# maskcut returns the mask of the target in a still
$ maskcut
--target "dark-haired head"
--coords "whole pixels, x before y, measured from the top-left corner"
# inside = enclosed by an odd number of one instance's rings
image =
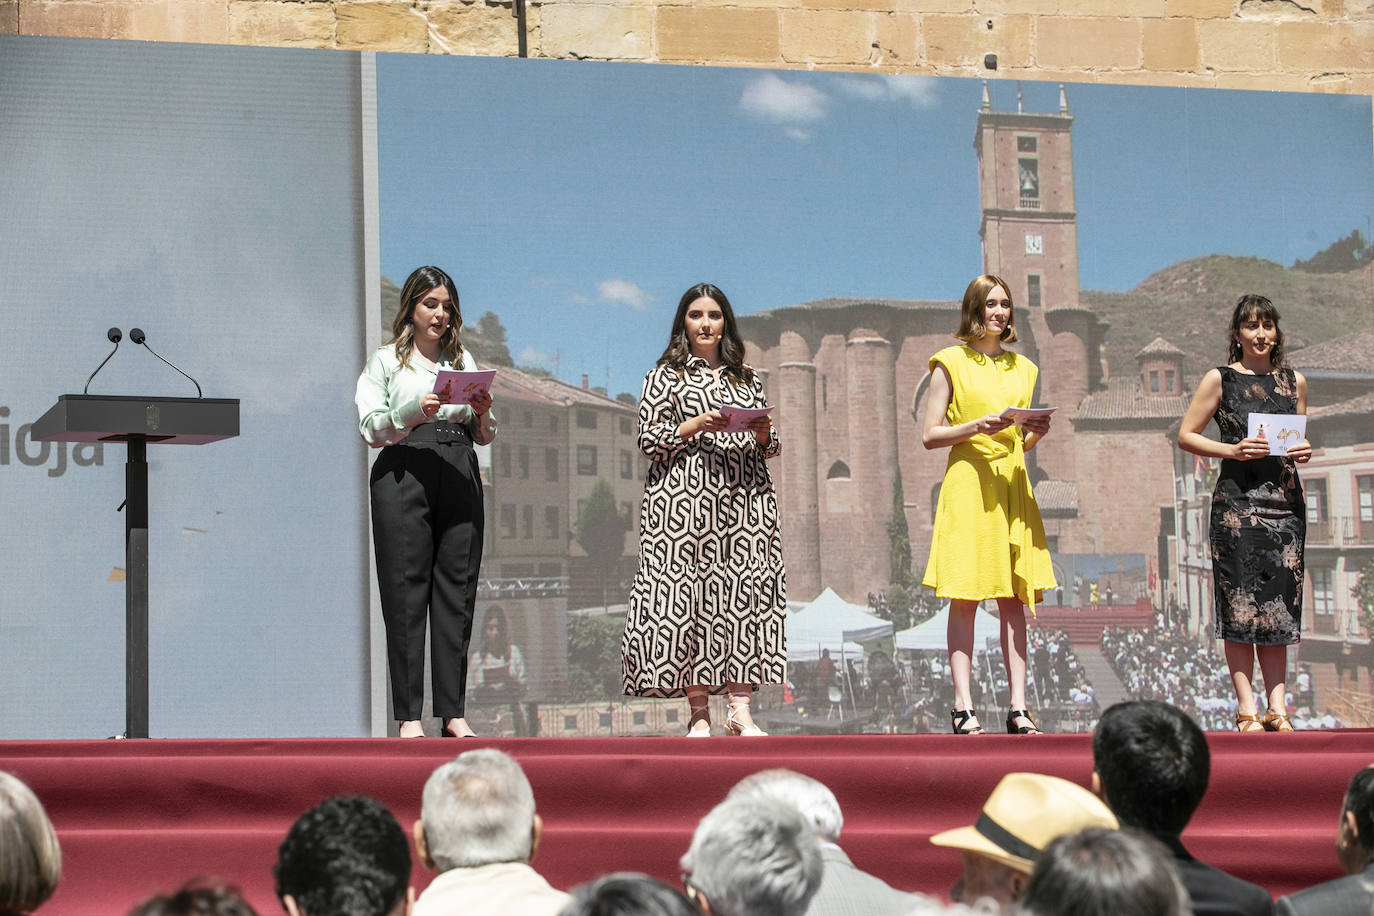
[[[289,830],[280,847],[274,871],[277,895],[285,903],[289,896],[302,916],[386,916],[405,899],[411,870],[409,840],[391,812],[374,799],[358,796],[336,796],[303,813]]]
[[[1092,739],[1094,766],[1105,802],[1123,825],[1162,837],[1176,837],[1180,835],[1206,792],[1210,771],[1210,753],[1201,729],[1189,716],[1173,706],[1158,701],[1146,700],[1116,703],[1103,713]]]
[[[970,342],[982,339],[986,334],[984,311],[990,291],[1000,287],[1005,292],[1010,312],[1007,323],[1000,335],[1000,340],[1004,342],[1014,342],[1019,339],[1015,329],[1015,312],[1010,285],[996,275],[986,274],[973,279],[966,289],[962,303],[959,329],[954,336],[958,339]]]
[[[1141,834],[1095,827],[1058,837],[1039,855],[1016,912],[1030,916],[1097,916],[1108,913],[1118,916],[1183,916],[1192,912],[1190,901],[1174,866],[1171,854],[1159,841]]]
[[[158,895],[148,899],[130,911],[129,916],[257,916],[256,911],[243,898],[237,887],[210,879],[195,879],[170,895]]]
[[[727,297],[718,287],[709,283],[698,283],[689,288],[681,297],[673,321],[668,344],[658,361],[657,366],[673,368],[682,374],[691,355],[690,343],[687,337],[685,322],[689,306],[701,298],[710,299],[720,307],[724,321],[724,325],[719,354],[726,374],[737,384],[752,385],[754,376],[753,371],[744,363],[745,347],[739,334],[733,310]]]
[[[698,916],[698,911],[679,891],[652,877],[635,873],[614,873],[575,888],[571,892],[572,899],[561,912],[559,916]]]
[[[1238,337],[1242,324],[1252,320],[1271,321],[1274,327],[1274,342],[1269,352],[1271,367],[1280,368],[1286,365],[1286,354],[1278,310],[1268,298],[1255,294],[1244,294],[1238,301],[1233,311],[1228,332],[1228,363],[1240,362],[1242,358],[1242,350]]]
[[[482,655],[494,658],[510,658],[510,640],[508,619],[503,607],[498,604],[492,604],[486,609],[481,632],[480,646]]]
[[[1374,767],[1368,767],[1356,773],[1348,785],[1343,802],[1343,819],[1352,818],[1358,844],[1348,844],[1351,848],[1340,850],[1343,864],[1348,872],[1354,873],[1374,857]]]
[[[462,357],[460,337],[463,324],[458,293],[452,278],[439,267],[425,266],[417,269],[408,277],[400,292],[397,312],[392,324],[393,341],[398,359],[403,366],[409,366],[409,359],[414,347],[412,316],[416,305],[433,289],[443,287],[447,292],[451,302],[451,319],[440,341],[440,345],[443,355],[456,364]]]

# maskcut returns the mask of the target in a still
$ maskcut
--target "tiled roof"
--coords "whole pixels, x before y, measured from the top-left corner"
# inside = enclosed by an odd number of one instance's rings
[[[584,388],[555,378],[534,375],[511,367],[498,367],[496,379],[493,385],[495,394],[565,406],[579,405],[632,413],[637,409],[635,405],[627,404],[593,390]]]
[[[1078,509],[1078,497],[1076,484],[1070,481],[1045,479],[1035,484],[1033,490],[1036,503],[1042,513],[1076,513]]]
[[[546,378],[532,377],[533,381],[550,397],[562,400],[566,403],[631,412],[636,411],[638,405],[629,405],[596,391],[578,386],[552,377]]]
[[[1308,346],[1290,353],[1288,357],[1289,364],[1299,371],[1310,369],[1337,370],[1354,374],[1371,374],[1374,363],[1374,331],[1368,331],[1351,337],[1343,337]]]
[[[1308,414],[1309,419],[1316,419],[1374,414],[1374,391],[1354,398],[1328,405],[1309,409]]]
[[[1183,351],[1163,338],[1158,336],[1136,354],[1137,359],[1150,356],[1176,356],[1181,357],[1185,355]]]
[[[1109,383],[1107,390],[1096,392],[1085,397],[1079,406],[1076,422],[1137,419],[1142,420],[1173,420],[1182,416],[1188,405],[1188,396],[1145,395],[1142,391],[1138,380],[1133,377],[1112,379]]]
[[[517,369],[508,367],[497,367],[497,374],[492,385],[493,398],[510,398],[518,401],[540,403],[552,406],[564,406],[563,399],[550,397],[537,382],[537,378]]]
[[[492,391],[495,395],[561,406],[580,405],[633,413],[637,408],[592,390],[583,388],[554,378],[537,376],[512,367],[498,367]]]

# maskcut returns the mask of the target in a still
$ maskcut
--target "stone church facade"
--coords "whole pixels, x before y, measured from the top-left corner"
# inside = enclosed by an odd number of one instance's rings
[[[1052,551],[1065,554],[1155,554],[1163,518],[1173,501],[1172,443],[1167,429],[1187,408],[1181,352],[1160,338],[1137,354],[1137,373],[1123,378],[1107,378],[1100,355],[1108,327],[1079,298],[1071,116],[1062,87],[1058,112],[993,111],[985,88],[973,144],[979,171],[983,268],[1010,284],[1020,342],[1012,346],[1041,367],[1037,405],[1059,407],[1052,433],[1027,458]],[[781,501],[790,598],[807,601],[828,586],[855,603],[890,586],[891,568],[888,533],[899,469],[915,573],[924,570],[947,450],[926,451],[921,444],[930,355],[951,343],[959,320],[959,302],[834,298],[739,317],[751,363],[764,373],[786,446],[773,468]]]

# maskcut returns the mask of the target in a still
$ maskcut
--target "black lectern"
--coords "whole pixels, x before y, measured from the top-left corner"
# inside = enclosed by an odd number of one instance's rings
[[[146,451],[147,443],[196,445],[239,436],[239,399],[63,395],[33,426],[30,438],[43,441],[127,443],[125,510],[126,533],[126,736],[132,738],[149,736],[148,700],[149,690],[148,637],[148,471]]]

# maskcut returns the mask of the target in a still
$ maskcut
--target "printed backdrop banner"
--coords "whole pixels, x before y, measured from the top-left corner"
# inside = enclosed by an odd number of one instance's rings
[[[1308,577],[1292,704],[1304,720],[1366,724],[1368,641],[1356,595],[1374,537],[1374,369],[1374,177],[1368,96],[1333,96],[108,42],[0,36],[0,326],[9,345],[0,384],[0,693],[8,704],[0,738],[100,737],[123,725],[123,445],[75,447],[32,442],[29,426],[63,393],[76,393],[108,350],[105,328],[141,326],[154,348],[198,377],[208,396],[242,399],[241,437],[201,447],[151,447],[151,729],[155,736],[355,735],[381,731],[389,717],[368,537],[367,452],[356,433],[353,386],[369,347],[389,333],[399,286],[416,266],[437,263],[457,279],[467,344],[495,377],[499,440],[480,455],[486,484],[486,551],[473,640],[473,720],[484,733],[576,735],[677,732],[682,703],[621,699],[618,645],[635,562],[645,462],[637,447],[635,409],[643,376],[663,350],[679,295],[695,282],[715,282],[731,297],[750,363],[761,372],[785,448],[770,464],[781,505],[790,605],[867,609],[880,627],[903,633],[941,610],[921,581],[946,454],[920,446],[931,353],[952,343],[963,287],[983,271],[1004,277],[1016,306],[1017,348],[1041,366],[1037,405],[1060,408],[1028,464],[1059,578],[1033,627],[1032,704],[1053,727],[1089,728],[1102,701],[1146,693],[1183,703],[1208,725],[1225,724],[1232,699],[1214,640],[1206,524],[1214,467],[1174,449],[1177,424],[1202,373],[1225,360],[1227,316],[1242,292],[1266,293],[1281,309],[1291,363],[1309,377]],[[843,656],[844,727],[870,731],[947,727],[948,685],[940,654],[882,636]],[[774,731],[826,729],[832,702],[815,647],[795,646],[787,689],[761,692],[759,713]],[[95,394],[191,395],[192,385],[128,339],[90,387]],[[980,709],[1004,704],[999,651],[979,648]],[[1100,652],[1115,673],[1088,680],[1081,659]]]

